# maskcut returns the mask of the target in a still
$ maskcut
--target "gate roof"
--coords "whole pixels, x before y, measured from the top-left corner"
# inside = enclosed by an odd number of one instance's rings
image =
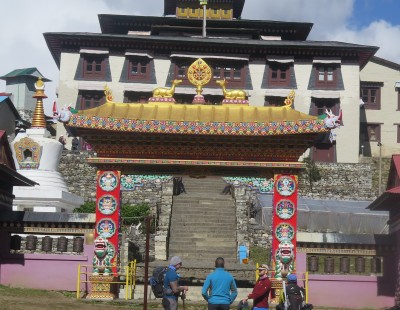
[[[303,167],[297,160],[312,144],[317,135],[329,132],[323,121],[313,116],[294,110],[290,106],[276,107],[263,107],[231,104],[225,105],[210,105],[159,103],[136,104],[120,103],[107,101],[104,105],[74,114],[67,125],[92,146],[99,157],[88,159],[92,164],[112,166],[118,165],[155,166],[159,166],[180,167],[206,166],[214,169],[229,167],[231,172],[243,168],[269,169],[273,167],[296,169]],[[174,173],[180,170],[172,168]]]

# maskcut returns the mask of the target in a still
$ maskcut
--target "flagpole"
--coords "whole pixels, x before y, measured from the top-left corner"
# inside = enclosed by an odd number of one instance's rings
[[[206,6],[208,2],[208,0],[200,0],[200,5],[204,6],[203,7],[203,26],[202,37],[205,38],[206,36]]]

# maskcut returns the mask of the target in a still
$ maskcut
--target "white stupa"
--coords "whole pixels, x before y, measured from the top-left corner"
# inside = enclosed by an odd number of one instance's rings
[[[29,188],[19,186],[14,187],[13,193],[15,197],[13,204],[13,211],[19,211],[56,212],[72,212],[73,209],[78,207],[84,202],[83,198],[69,192],[66,184],[62,176],[58,171],[59,164],[63,148],[61,143],[52,138],[46,127],[43,105],[43,98],[47,98],[44,92],[44,83],[40,78],[35,84],[36,91],[33,97],[36,98],[37,102],[33,117],[32,127],[24,132],[20,132],[11,144],[14,161],[18,172],[24,176],[40,184]]]

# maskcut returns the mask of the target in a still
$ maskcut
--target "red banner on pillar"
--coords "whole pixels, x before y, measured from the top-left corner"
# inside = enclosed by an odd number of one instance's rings
[[[295,271],[296,245],[297,219],[298,187],[298,180],[296,175],[286,175],[280,174],[274,176],[273,212],[272,229],[273,240],[272,241],[272,251],[275,273],[275,278],[282,278]]]
[[[118,251],[118,242],[120,226],[120,179],[121,175],[120,171],[97,171],[97,180],[96,203],[96,216],[95,237],[100,236],[108,239],[108,251],[110,256],[112,256],[111,262],[112,264],[116,263],[116,258]]]

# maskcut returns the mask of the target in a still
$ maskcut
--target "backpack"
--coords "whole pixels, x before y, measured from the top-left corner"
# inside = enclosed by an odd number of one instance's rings
[[[164,279],[167,268],[163,267],[156,267],[153,271],[152,277],[150,278],[150,282],[151,288],[153,293],[156,298],[162,298],[164,295]]]
[[[300,310],[303,308],[304,304],[304,297],[300,287],[297,285],[287,285],[286,288],[286,298],[287,310]]]

